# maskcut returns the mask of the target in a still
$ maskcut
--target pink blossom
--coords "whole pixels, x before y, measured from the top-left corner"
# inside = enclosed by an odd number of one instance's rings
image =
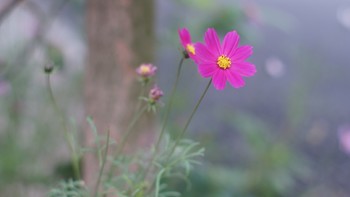
[[[149,94],[149,98],[150,98],[152,102],[156,102],[160,100],[159,99],[163,96],[163,91],[156,85],[155,84],[151,90],[150,90]]]
[[[196,52],[195,45],[191,40],[191,36],[187,28],[181,28],[183,29],[178,29],[178,33],[180,38],[180,41],[185,51],[185,56],[187,56],[186,58],[190,57],[192,59],[196,62]]]
[[[154,76],[156,72],[157,68],[157,67],[152,64],[141,64],[136,70],[137,74],[142,77],[144,78],[148,78]]]
[[[342,125],[344,126],[340,126],[338,130],[338,136],[341,149],[348,154],[350,154],[350,125]]]
[[[239,88],[244,86],[245,84],[243,77],[248,77],[252,76],[257,72],[254,64],[245,61],[253,54],[252,46],[247,45],[243,46],[238,46],[239,40],[239,36],[236,31],[232,31],[226,34],[223,41],[221,46],[218,36],[216,32],[213,28],[209,28],[206,32],[204,38],[206,44],[198,43],[195,45],[196,51],[196,55],[198,63],[198,69],[200,74],[205,78],[212,77],[213,82],[214,86],[217,90],[223,90],[226,85],[226,80],[235,88]]]

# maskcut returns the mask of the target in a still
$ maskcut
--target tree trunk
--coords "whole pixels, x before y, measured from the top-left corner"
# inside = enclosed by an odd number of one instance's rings
[[[129,123],[138,99],[139,91],[140,90],[136,80],[135,68],[141,63],[146,62],[152,62],[153,58],[154,39],[153,14],[153,0],[88,0],[87,7],[87,19],[86,17],[88,49],[87,68],[85,78],[85,105],[86,115],[92,117],[100,134],[105,134],[109,128],[112,138],[118,142]],[[97,180],[98,164],[97,158],[89,153],[84,159],[84,177],[87,184],[91,186]],[[151,131],[152,125],[150,120],[143,120],[148,125],[143,125],[142,134],[139,138],[144,142],[150,140],[151,136],[147,131]],[[85,145],[90,147],[93,146],[95,140],[89,127],[86,124],[84,128],[85,141]],[[137,141],[138,146],[144,146],[143,142]]]

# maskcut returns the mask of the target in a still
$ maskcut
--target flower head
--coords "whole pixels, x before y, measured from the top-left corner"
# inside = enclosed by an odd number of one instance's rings
[[[184,49],[184,53],[186,58],[190,58],[189,57],[195,61],[196,63],[196,52],[195,45],[191,40],[191,36],[187,28],[181,28],[183,29],[179,29],[178,32],[180,39],[180,41]]]
[[[149,98],[151,102],[156,103],[163,95],[163,91],[156,85],[155,84],[151,90],[150,90],[149,94]]]
[[[206,32],[204,38],[206,44],[199,43],[195,44],[196,54],[197,61],[199,73],[206,78],[211,76],[213,81],[214,87],[218,90],[223,90],[226,85],[226,80],[235,88],[239,88],[244,86],[245,84],[243,77],[249,77],[255,75],[256,69],[254,65],[246,61],[247,58],[251,56],[253,52],[252,47],[248,45],[242,46],[238,46],[239,40],[239,36],[236,31],[232,31],[226,34],[221,45],[220,41],[216,32],[213,28],[209,28]]]
[[[154,76],[156,72],[157,68],[157,67],[151,64],[141,64],[136,70],[137,74],[142,77],[144,78],[148,78]]]

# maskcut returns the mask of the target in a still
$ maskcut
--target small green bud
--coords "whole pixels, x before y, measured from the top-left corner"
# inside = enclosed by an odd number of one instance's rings
[[[184,51],[181,53],[183,53],[183,57],[186,59],[190,58],[190,57],[187,51],[186,50],[182,50]]]
[[[54,66],[52,62],[49,62],[45,64],[44,68],[44,72],[47,74],[51,74],[54,69]]]

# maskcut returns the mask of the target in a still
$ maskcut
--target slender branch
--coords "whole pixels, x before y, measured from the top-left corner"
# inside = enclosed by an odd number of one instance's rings
[[[132,132],[131,132],[134,127],[135,126],[137,122],[146,111],[148,107],[146,104],[138,113],[137,113],[129,124],[125,133],[122,138],[120,145],[118,147],[114,156],[114,158],[117,158],[122,152],[126,144],[128,138]],[[108,179],[110,179],[114,173],[115,167],[116,166],[112,165],[109,171],[109,175]]]
[[[101,180],[105,165],[107,158],[109,146],[110,134],[110,130],[108,129],[107,133],[106,146],[104,156],[102,163],[102,165],[100,169],[99,174],[96,185],[95,184],[94,196],[97,197],[98,193],[98,190]]]
[[[74,174],[76,178],[80,179],[79,160],[77,155],[76,152],[74,144],[69,134],[70,134],[69,131],[66,121],[63,114],[60,110],[55,99],[52,89],[50,77],[50,74],[47,74],[47,78],[46,79],[49,95],[52,103],[56,112],[60,117],[61,121],[61,123],[65,132],[65,137],[72,154],[72,163],[74,171]]]
[[[128,138],[132,132],[131,132],[134,127],[136,124],[136,123],[141,117],[147,109],[147,106],[144,106],[131,122],[128,127],[126,132],[125,133],[125,134],[122,139],[121,144],[118,149],[115,156],[118,156],[123,150],[126,144]]]
[[[180,134],[177,138],[174,145],[171,150],[166,160],[168,162],[174,152],[176,147],[186,131],[193,117],[202,101],[208,90],[211,84],[212,80],[212,78],[208,83],[205,89],[192,112],[183,129]],[[155,182],[153,180],[151,188],[150,186],[148,190],[148,191],[152,191],[151,190],[154,186]],[[165,168],[167,168],[170,166],[168,165],[167,164]]]
[[[175,93],[177,89],[178,84],[180,76],[181,70],[183,64],[184,58],[182,57],[179,63],[179,65],[177,71],[175,83],[170,95],[170,99],[168,104],[168,108],[167,109],[164,117],[164,121],[161,130],[161,132],[156,145],[156,150],[158,149],[162,138],[164,134],[165,128],[168,121],[169,114],[171,110],[173,103]]]
[[[142,97],[146,97],[146,90],[147,90],[150,83],[151,83],[151,79],[148,79],[150,80],[146,83],[142,84],[142,88],[138,97],[138,101],[135,109],[135,112],[139,111],[143,101],[144,101]]]
[[[208,90],[211,84],[212,80],[211,78],[207,85],[204,91],[201,96],[192,112],[183,129],[180,134],[177,138],[174,145],[169,154],[167,160],[169,160],[172,155],[173,154],[176,147],[186,131],[193,117],[202,101]]]
[[[167,124],[169,115],[172,107],[175,93],[176,92],[179,81],[181,71],[184,59],[186,58],[182,57],[179,63],[177,71],[176,76],[175,82],[170,95],[169,102],[167,106],[166,113],[165,111],[164,119],[159,137],[155,146],[155,152],[154,152],[150,161],[148,164],[148,165],[141,175],[141,180],[147,177],[147,175],[155,159],[155,157],[158,151],[160,144],[161,141],[165,132],[165,128]]]

